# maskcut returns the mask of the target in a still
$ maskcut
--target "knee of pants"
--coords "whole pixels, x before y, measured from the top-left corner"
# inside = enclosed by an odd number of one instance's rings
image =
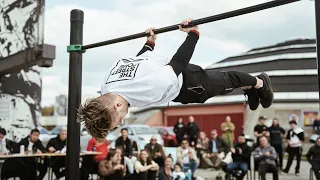
[[[243,171],[248,171],[248,164],[244,163],[241,163],[240,165],[240,169]]]

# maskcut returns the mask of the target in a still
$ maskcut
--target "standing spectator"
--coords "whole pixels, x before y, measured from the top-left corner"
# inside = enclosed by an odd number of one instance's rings
[[[314,119],[313,126],[314,129],[317,134],[319,134],[320,132],[320,119]]]
[[[166,157],[165,159],[165,163],[164,168],[161,168],[158,175],[158,180],[171,180],[174,178],[172,177],[173,171],[172,173],[173,169],[172,170],[173,159],[170,157]]]
[[[190,146],[195,147],[196,145],[200,130],[198,124],[194,122],[194,118],[193,116],[189,116],[189,123],[187,125],[186,130],[189,141]]]
[[[103,177],[106,180],[122,180],[126,171],[125,166],[121,164],[121,156],[120,154],[115,152],[115,150],[110,150],[105,160],[100,161],[99,164],[98,170],[99,176]]]
[[[159,170],[159,166],[153,161],[151,159],[146,150],[141,150],[140,153],[138,160],[135,163],[134,167],[136,174],[136,175],[135,179],[140,180],[155,180],[157,175],[157,171]]]
[[[268,129],[266,125],[264,123],[266,119],[266,117],[264,116],[260,116],[259,119],[258,123],[254,128],[254,135],[257,139],[256,142],[256,146],[259,146],[259,138],[263,136],[267,136],[268,134]]]
[[[9,151],[6,146],[6,137],[5,139],[6,134],[6,130],[4,128],[0,128],[0,155],[4,155],[9,153]]]
[[[231,117],[230,116],[226,116],[225,123],[224,121],[221,125],[222,136],[225,141],[228,145],[229,147],[233,147],[234,140],[234,136],[235,126],[231,121]]]
[[[178,145],[179,147],[181,144],[181,142],[184,137],[186,129],[185,131],[185,123],[184,125],[182,117],[178,117],[177,123],[174,126],[174,132],[175,132]]]
[[[152,160],[156,162],[159,166],[161,169],[164,165],[165,155],[162,145],[158,144],[155,136],[152,136],[149,143],[145,145],[145,149],[148,153],[151,159]]]
[[[183,171],[186,172],[190,169],[193,175],[199,164],[199,161],[197,157],[196,152],[193,148],[189,146],[189,143],[187,139],[183,139],[180,147],[177,148],[177,162],[181,164]]]
[[[318,137],[315,145],[311,147],[306,155],[308,161],[312,166],[312,168],[317,179],[318,180],[320,180],[320,149],[320,137]]]
[[[248,146],[246,142],[245,136],[246,135],[242,134],[238,137],[238,143],[233,147],[235,148],[231,148],[233,162],[227,166],[226,171],[232,174],[236,177],[237,180],[242,180],[243,178],[246,174],[249,168],[249,163],[250,159],[251,151],[250,147]],[[240,170],[241,170],[241,173],[239,174],[235,171]]]
[[[286,167],[283,172],[285,174],[287,174],[292,164],[294,156],[296,156],[297,162],[296,166],[295,171],[296,176],[299,176],[300,167],[300,163],[302,154],[302,143],[304,140],[304,133],[303,129],[297,126],[297,122],[294,120],[293,120],[289,122],[291,129],[288,131],[286,139],[287,139],[287,143],[288,143],[286,151],[288,152],[288,159]]]
[[[50,139],[47,145],[47,149],[49,153],[65,152],[66,148],[67,131],[66,127],[61,127],[59,134],[58,133],[57,137]],[[61,169],[65,167],[65,157],[52,157],[52,160],[50,161],[54,162],[51,164],[53,172],[54,172],[56,179],[59,179],[65,176],[65,169],[61,170]]]
[[[99,152],[102,154],[94,156],[94,159],[97,164],[102,160],[104,160],[105,159],[107,155],[109,150],[108,151],[109,146],[108,141],[106,139],[102,138],[94,138],[92,137],[88,142],[87,147],[87,151],[92,151]]]
[[[223,139],[224,138],[219,137],[216,129],[215,129],[211,131],[211,138],[209,142],[209,153],[206,153],[202,156],[205,162],[211,167],[216,168],[220,168],[221,162],[221,160],[225,157],[226,153],[229,149],[228,145],[227,144]]]
[[[284,136],[285,132],[285,130],[281,127],[279,126],[279,122],[277,118],[274,118],[273,121],[272,126],[268,128],[270,139],[270,143],[272,147],[274,147],[278,155],[279,159],[279,161],[277,161],[277,164],[280,168],[282,171],[283,165],[283,150],[282,137]]]
[[[260,146],[256,148],[253,154],[255,163],[256,164],[258,165],[258,170],[261,176],[261,180],[266,180],[266,173],[268,172],[272,172],[273,176],[273,180],[278,180],[278,171],[275,159],[276,161],[277,154],[275,150],[272,146],[269,145],[267,137],[263,136],[259,138],[260,144]]]

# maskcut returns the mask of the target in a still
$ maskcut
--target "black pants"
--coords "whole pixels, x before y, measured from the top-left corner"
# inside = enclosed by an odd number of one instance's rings
[[[302,153],[302,147],[287,147],[288,157],[288,159],[286,167],[283,171],[287,173],[289,171],[293,161],[294,157],[295,156],[296,156],[297,164],[296,163],[295,173],[299,173],[300,168],[300,164]]]
[[[158,157],[154,159],[153,159],[155,163],[157,163],[161,169],[162,168],[164,167],[164,163],[165,159],[164,157]]]
[[[279,166],[282,171],[283,165],[283,149],[282,144],[271,144],[271,147],[272,145],[275,149],[278,155],[279,159],[279,161],[277,158],[276,162],[277,161],[278,168]]]
[[[53,157],[51,161],[52,164],[51,164],[53,172],[54,172],[56,178],[59,179],[65,176],[65,169],[61,170],[61,168],[65,167],[65,158],[63,157]]]
[[[275,165],[267,164],[261,164],[260,166],[259,164],[259,168],[258,170],[260,174],[261,178],[261,180],[266,180],[266,174],[267,172],[271,172],[273,175],[273,180],[278,180],[278,169]]]
[[[215,96],[219,95],[223,95],[229,93],[233,91],[233,89],[245,86],[256,86],[256,78],[246,73],[239,72],[233,71],[226,72],[222,71],[206,70],[203,69],[199,66],[193,64],[189,64],[182,72],[183,76],[183,84],[179,94],[173,101],[176,102],[180,102],[184,104],[193,103],[204,103],[208,99]]]
[[[320,180],[320,172],[319,174],[320,166],[320,161],[314,161],[311,163],[312,167],[312,168],[317,179],[318,180]]]

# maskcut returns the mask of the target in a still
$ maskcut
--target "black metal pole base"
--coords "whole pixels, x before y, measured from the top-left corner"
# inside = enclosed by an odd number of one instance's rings
[[[80,124],[77,120],[77,109],[81,102],[81,97],[82,75],[82,52],[69,52],[69,81],[68,104],[68,128],[67,145],[66,168],[66,180],[79,180],[79,169],[80,147]],[[70,20],[71,24],[70,29],[70,44],[83,44],[83,27],[84,15],[83,11],[79,10],[72,10],[71,13]]]

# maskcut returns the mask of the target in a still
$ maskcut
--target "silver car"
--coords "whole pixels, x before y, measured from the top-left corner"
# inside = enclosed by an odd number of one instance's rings
[[[157,140],[157,143],[163,145],[163,140],[161,136],[155,129],[148,125],[140,125],[136,124],[138,125],[126,125],[119,127],[113,131],[109,133],[108,137],[107,138],[110,143],[111,147],[111,148],[115,148],[115,140],[121,136],[121,129],[123,128],[127,128],[128,130],[128,138],[132,141],[133,145],[133,149],[134,151],[138,151],[145,148],[143,147],[148,143],[149,143],[152,136],[155,136]]]

